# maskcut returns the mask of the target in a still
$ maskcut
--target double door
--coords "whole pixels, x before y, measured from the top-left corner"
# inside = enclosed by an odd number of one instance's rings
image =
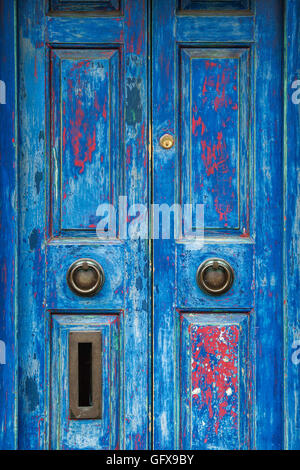
[[[282,10],[281,1],[221,1],[165,0],[49,1],[25,0],[18,2],[19,152],[20,221],[19,254],[19,385],[18,428],[20,448],[87,449],[217,449],[280,448],[282,444],[283,369],[281,275],[282,213],[282,112],[280,101],[282,78]]]

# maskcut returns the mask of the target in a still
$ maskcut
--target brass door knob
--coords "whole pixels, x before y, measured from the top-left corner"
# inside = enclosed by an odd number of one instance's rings
[[[210,295],[217,296],[224,294],[229,291],[232,286],[234,279],[234,272],[232,268],[229,263],[224,260],[220,259],[208,259],[200,265],[197,271],[196,279],[199,287],[206,293]]]
[[[164,134],[160,139],[159,143],[161,147],[165,149],[169,149],[173,147],[175,142],[174,138],[172,135],[168,134]]]
[[[67,274],[67,282],[70,289],[77,295],[85,297],[90,297],[96,295],[100,291],[103,286],[105,279],[104,272],[102,266],[94,260],[86,258],[87,259],[80,259],[74,262],[69,268]]]

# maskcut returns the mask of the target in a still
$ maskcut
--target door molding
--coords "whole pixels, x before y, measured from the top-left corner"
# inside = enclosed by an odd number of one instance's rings
[[[17,303],[18,243],[18,186],[17,182],[18,160],[17,92],[18,92],[16,71],[17,61],[16,0],[0,0],[0,9],[1,13],[0,58],[1,66],[0,79],[5,83],[5,104],[0,104],[0,156],[1,161],[0,170],[0,199],[1,203],[0,218],[0,302],[0,341],[2,341],[2,351],[5,351],[5,363],[0,363],[0,400],[1,404],[0,411],[0,449],[15,449],[17,445],[17,421],[18,397],[17,393],[18,371],[17,319],[18,313]]]

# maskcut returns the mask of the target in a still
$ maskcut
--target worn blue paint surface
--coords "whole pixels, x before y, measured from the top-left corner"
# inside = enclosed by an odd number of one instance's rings
[[[249,445],[249,405],[247,395],[249,376],[249,355],[248,332],[249,320],[248,315],[230,314],[218,315],[204,314],[182,314],[180,321],[182,334],[181,339],[181,392],[182,396],[181,405],[182,426],[180,432],[180,441],[182,449],[247,449]]]
[[[179,339],[176,335],[176,323],[177,317],[174,307],[174,295],[176,291],[175,278],[175,243],[173,239],[167,240],[158,239],[153,241],[153,263],[155,267],[153,285],[154,319],[153,358],[154,362],[153,379],[153,415],[154,449],[176,449],[178,445],[179,422],[178,379]],[[157,204],[167,203],[172,205],[175,201],[175,186],[176,153],[176,146],[167,151],[163,150],[159,145],[159,137],[167,132],[176,136],[176,122],[174,89],[175,81],[176,52],[173,34],[175,26],[175,4],[173,0],[166,0],[163,10],[160,6],[160,2],[153,2],[152,59],[152,82],[158,85],[153,87],[153,200]]]
[[[116,204],[122,188],[120,152],[120,134],[119,117],[122,111],[120,100],[121,85],[120,78],[121,49],[89,49],[85,50],[57,48],[50,47],[49,60],[51,75],[51,121],[52,131],[51,166],[53,215],[51,219],[53,234],[58,235],[78,231],[87,231],[94,235],[98,219],[96,213],[99,204],[108,203]],[[82,212],[82,207],[88,207],[89,211]]]
[[[189,10],[201,10],[208,11],[212,10],[215,11],[217,10],[221,12],[225,12],[229,10],[232,11],[239,10],[237,11],[249,10],[251,7],[251,0],[244,0],[214,1],[184,0],[178,0],[178,6],[182,11]]]
[[[122,4],[122,0],[102,0],[98,1],[92,0],[83,2],[76,0],[49,0],[49,12],[53,14],[58,13],[63,13],[67,14],[77,12],[81,12],[95,14],[95,12],[105,13],[110,12],[119,12]]]
[[[285,234],[284,261],[285,272],[284,287],[285,319],[285,447],[294,450],[300,450],[300,416],[299,395],[300,373],[300,302],[298,293],[300,288],[300,265],[299,234],[300,214],[299,210],[300,184],[300,104],[299,96],[300,81],[300,2],[296,0],[287,0],[285,7],[285,51],[286,55],[285,74],[285,169],[284,178],[285,190],[284,194],[285,202]]]
[[[0,136],[0,244],[0,346],[1,353],[0,368],[0,449],[14,449],[16,445],[16,422],[17,376],[16,372],[17,360],[17,350],[16,331],[17,311],[15,301],[17,258],[16,250],[17,246],[17,213],[18,209],[16,180],[17,176],[17,164],[16,145],[17,139],[16,124],[15,73],[15,10],[14,1],[0,0],[0,25],[1,29],[0,42],[0,74],[1,86],[5,86],[5,93],[1,94],[1,99],[5,102],[0,104],[1,127]]]
[[[0,364],[0,438],[0,448],[41,449],[229,449],[299,449],[299,343],[299,218],[298,209],[299,105],[294,105],[292,83],[299,78],[299,2],[295,0],[223,1],[166,0],[140,1],[51,1],[23,0],[18,3],[18,59],[14,47],[14,2],[1,2],[1,80],[7,81],[7,105],[0,105],[5,124],[0,136],[1,216],[1,283],[0,339],[6,345],[6,364]],[[199,203],[205,204],[205,243],[181,237],[177,240],[123,240],[117,223],[117,233],[100,242],[96,235],[97,207],[102,202],[117,204],[119,195],[128,196],[128,204]],[[73,421],[69,414],[68,336],[71,331],[101,331],[103,343],[102,368],[102,419]],[[93,258],[103,266],[106,280],[102,290],[93,298],[79,298],[67,287],[66,274],[71,263],[82,257]],[[231,290],[221,297],[210,297],[200,290],[196,282],[197,268],[206,258],[224,257],[234,268],[235,278]],[[175,146],[169,150],[161,149],[158,139],[167,132],[175,136]],[[16,129],[15,67],[17,71],[18,133]],[[19,219],[19,242],[16,236],[17,214]]]
[[[247,175],[249,160],[247,152],[249,107],[248,66],[249,50],[241,48],[221,49],[189,48],[185,47],[180,49],[179,61],[181,90],[180,114],[182,118],[180,124],[181,203],[205,204],[205,229],[248,230],[247,211]]]
[[[79,449],[120,449],[120,408],[119,404],[120,388],[120,316],[118,311],[116,314],[106,315],[73,315],[69,314],[59,315],[53,315],[51,321],[51,387],[52,391],[51,414],[51,449],[66,450]],[[78,420],[70,419],[69,406],[69,382],[68,349],[69,333],[71,332],[79,331],[83,332],[98,331],[102,332],[102,349],[103,353],[102,370],[102,419],[86,420]]]

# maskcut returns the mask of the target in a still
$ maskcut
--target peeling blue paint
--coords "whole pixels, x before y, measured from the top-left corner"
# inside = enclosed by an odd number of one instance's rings
[[[35,184],[37,193],[39,194],[40,190],[40,185],[43,179],[43,173],[38,171],[35,174]]]
[[[35,410],[39,403],[39,391],[37,387],[36,380],[32,377],[27,377],[25,381],[25,392],[27,404],[30,412],[32,412]]]
[[[38,229],[33,229],[29,237],[29,243],[31,252],[32,251],[37,247],[39,239],[39,233]],[[39,193],[39,191],[36,192]]]
[[[134,126],[142,121],[142,105],[140,88],[142,84],[142,81],[139,77],[138,79],[134,78],[128,78],[126,84],[126,123],[130,126]]]

